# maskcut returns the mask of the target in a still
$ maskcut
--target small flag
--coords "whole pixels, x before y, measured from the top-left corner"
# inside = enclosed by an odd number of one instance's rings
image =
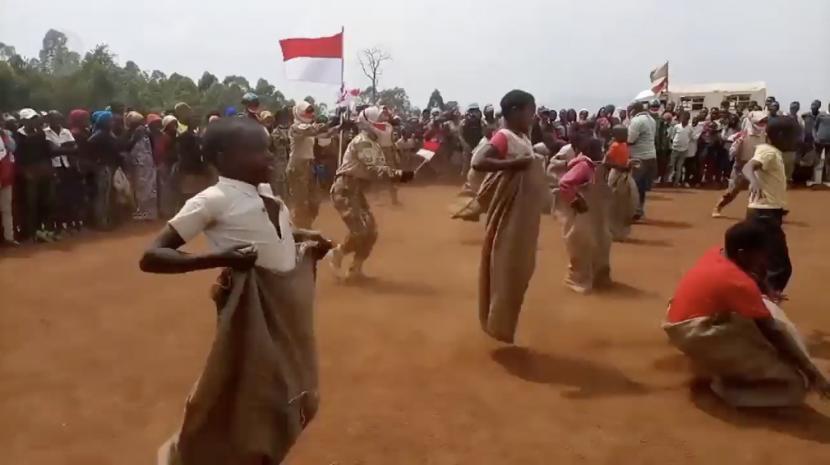
[[[342,84],[343,48],[343,32],[333,36],[317,38],[292,38],[280,40],[286,76],[290,80],[335,84]]]
[[[344,87],[340,92],[336,103],[337,107],[352,108],[356,98],[360,96],[361,92],[360,89],[354,88],[350,89]]]
[[[437,140],[431,139],[433,140],[425,140],[421,149],[416,152],[416,155],[421,157],[428,161],[429,161],[433,158],[440,147],[441,143]]]
[[[656,95],[658,95],[666,90],[668,86],[668,78],[669,80],[668,72],[669,64],[668,61],[650,72],[650,77],[651,83],[650,90]]]

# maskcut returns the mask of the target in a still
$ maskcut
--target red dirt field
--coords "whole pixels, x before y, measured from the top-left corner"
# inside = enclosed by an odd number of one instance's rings
[[[318,280],[317,328],[321,358],[322,410],[289,456],[288,464],[348,465],[553,464],[827,464],[830,457],[830,404],[811,396],[809,408],[782,411],[742,412],[722,406],[703,390],[690,388],[691,373],[684,359],[668,345],[659,324],[679,276],[706,248],[719,244],[729,221],[708,218],[717,193],[710,191],[657,191],[650,196],[649,223],[636,226],[631,243],[613,245],[612,268],[617,287],[606,293],[586,297],[574,295],[561,286],[566,260],[556,221],[544,217],[536,272],[525,301],[515,348],[489,340],[478,327],[476,285],[482,226],[449,220],[447,207],[454,199],[454,187],[414,187],[401,191],[404,208],[390,208],[384,195],[374,201],[382,236],[366,271],[378,279],[363,286],[342,286],[322,267]],[[137,268],[138,257],[158,226],[131,226],[107,235],[92,233],[56,244],[0,252],[0,463],[12,465],[143,465],[155,462],[156,450],[178,427],[185,397],[199,374],[213,335],[215,312],[207,293],[216,271],[174,276],[143,275]],[[800,327],[822,367],[830,370],[830,300],[825,293],[829,275],[830,192],[794,191],[787,232],[795,270],[785,308]],[[319,228],[340,240],[345,229],[330,205],[323,205]],[[742,217],[746,198],[742,195],[726,213]]]

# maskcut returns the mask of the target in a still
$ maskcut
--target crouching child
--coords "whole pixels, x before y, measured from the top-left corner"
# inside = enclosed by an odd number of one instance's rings
[[[697,372],[710,382],[711,390],[726,403],[736,407],[782,407],[802,404],[808,391],[814,389],[826,398],[830,393],[830,384],[812,361],[803,342],[794,327],[780,308],[765,296],[764,282],[769,242],[765,228],[754,221],[744,221],[729,228],[725,235],[725,247],[709,249],[681,280],[670,303],[663,327],[671,343],[689,357]]]

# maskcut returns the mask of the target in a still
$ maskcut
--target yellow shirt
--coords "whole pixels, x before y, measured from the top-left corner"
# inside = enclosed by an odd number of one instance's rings
[[[787,204],[786,197],[787,184],[782,151],[773,146],[768,144],[759,144],[756,149],[752,160],[759,162],[761,165],[761,169],[754,171],[760,183],[761,193],[759,196],[750,196],[748,208],[761,209],[785,209]]]

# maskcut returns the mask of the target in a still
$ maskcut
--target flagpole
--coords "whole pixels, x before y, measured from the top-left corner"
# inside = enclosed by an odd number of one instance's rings
[[[341,87],[340,89],[341,93],[340,95],[342,99],[345,91],[344,71],[345,53],[345,41],[344,26],[341,26],[341,52],[343,56],[341,58]],[[338,141],[338,168],[342,165],[343,153],[343,131],[342,127],[344,120],[345,111],[340,111],[340,127]]]

